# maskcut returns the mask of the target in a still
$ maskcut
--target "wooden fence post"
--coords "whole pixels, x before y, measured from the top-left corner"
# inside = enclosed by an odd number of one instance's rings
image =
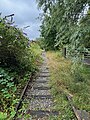
[[[64,46],[63,50],[62,54],[63,52],[63,57],[66,58],[66,46],[65,48]]]

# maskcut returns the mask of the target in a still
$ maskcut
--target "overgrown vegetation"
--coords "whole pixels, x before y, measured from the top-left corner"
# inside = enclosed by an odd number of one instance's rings
[[[42,48],[49,50],[61,49],[65,47],[67,48],[67,56],[71,59],[69,60],[62,58],[59,52],[54,53],[54,52],[47,53],[48,59],[49,57],[49,62],[52,79],[51,84],[53,87],[52,91],[55,98],[56,104],[57,102],[56,109],[61,110],[61,114],[60,119],[67,119],[69,120],[74,118],[74,116],[65,96],[65,94],[69,93],[73,96],[72,99],[76,107],[83,110],[90,111],[89,101],[90,95],[89,96],[90,86],[90,80],[89,82],[90,74],[90,68],[81,64],[81,61],[83,57],[82,52],[84,52],[90,45],[90,28],[89,24],[90,20],[90,0],[36,0],[38,3],[39,9],[40,7],[43,11],[42,23],[41,28],[41,39],[38,41]],[[12,21],[13,15],[11,15],[4,18],[0,18],[0,90],[1,94],[0,95],[1,98],[0,117],[1,120],[6,120],[4,119],[12,120],[12,119],[15,114],[15,107],[18,100],[16,96],[17,91],[18,93],[18,88],[23,88],[24,85],[29,78],[32,74],[33,73],[37,71],[37,65],[39,65],[41,60],[40,56],[41,52],[40,48],[37,43],[33,43],[31,44],[29,43],[29,39],[27,37],[23,32],[23,31],[16,27],[15,26]],[[11,20],[9,22],[8,17],[11,17]],[[61,92],[63,91],[64,93]]]
[[[0,120],[4,120],[9,119],[7,120],[12,120],[16,112],[15,113],[15,108],[19,98],[21,97],[16,95],[18,94],[16,93],[20,92],[19,90],[23,88],[27,80],[29,80],[30,76],[38,70],[38,67],[36,67],[40,64],[41,58],[40,59],[41,50],[38,44],[36,43],[30,43],[28,38],[24,35],[23,31],[18,28],[17,29],[13,23],[12,18],[12,14],[11,17],[11,22],[10,20],[6,20],[8,19],[7,17],[3,18],[0,17],[0,96],[1,100],[0,105]]]
[[[61,91],[64,91],[65,94],[70,93],[73,97],[73,101],[76,106],[80,109],[87,110],[85,111],[90,111],[89,101],[90,95],[89,96],[90,87],[89,89],[90,81],[89,83],[90,74],[90,70],[89,66],[85,66],[82,61],[85,60],[84,56],[85,52],[89,53],[88,49],[90,46],[90,28],[89,24],[90,20],[90,0],[36,0],[38,3],[39,8],[43,10],[41,30],[41,37],[43,37],[43,39],[41,43],[44,43],[44,47],[48,50],[54,50],[58,48],[60,49],[60,54],[63,49],[64,57],[67,58],[66,60],[62,57],[59,54],[59,58],[56,52],[56,54],[52,52],[48,53],[49,59],[50,70],[52,74],[52,79],[51,83],[54,88],[53,92],[55,96],[57,103],[57,108],[61,110],[62,115],[62,119],[72,119],[73,117],[70,108],[69,110],[68,109],[68,104],[63,95],[61,97]],[[87,60],[90,61],[90,57],[88,57]],[[67,112],[65,110],[68,110]],[[68,113],[69,114],[64,114],[67,113]],[[64,101],[65,103],[62,102]]]
[[[44,39],[43,38],[45,48],[51,50],[59,47],[60,49],[66,47],[67,47],[68,51],[68,53],[70,56],[71,57],[75,57],[79,58],[82,57],[81,54],[81,52],[85,51],[85,48],[88,48],[90,45],[90,28],[89,24],[90,20],[90,1],[88,0],[36,0],[38,3],[39,8],[43,10],[42,24],[41,27],[41,35]]]
[[[81,110],[85,110],[89,112],[90,110],[90,105],[89,107],[90,101],[90,93],[89,95],[90,87],[90,79],[89,81],[90,75],[90,69],[89,67],[84,65],[80,67],[77,70],[77,74],[72,68],[72,63],[70,60],[63,58],[60,52],[60,51],[55,52],[53,51],[49,52],[47,52],[48,64],[50,68],[51,77],[50,80],[50,84],[52,87],[52,93],[54,97],[54,99],[56,103],[55,109],[60,111],[61,115],[60,116],[60,120],[66,119],[68,120],[75,119],[75,115],[74,117],[71,107],[70,109],[70,105],[66,97],[66,95],[70,94],[72,96],[72,100],[75,107]],[[77,67],[75,66],[73,66],[73,67]],[[80,66],[79,64],[78,66]]]

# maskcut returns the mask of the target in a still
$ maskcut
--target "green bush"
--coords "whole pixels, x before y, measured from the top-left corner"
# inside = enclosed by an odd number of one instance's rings
[[[16,104],[18,100],[16,96],[17,91],[18,92],[17,88],[19,87],[21,89],[24,87],[26,82],[30,77],[32,73],[36,72],[37,68],[38,68],[37,65],[41,63],[39,62],[43,59],[40,58],[41,50],[38,44],[37,43],[33,43],[29,44],[29,40],[24,34],[23,36],[23,31],[19,30],[19,28],[15,28],[14,26],[9,24],[7,20],[5,19],[0,18],[0,94],[1,92],[0,96],[1,100],[0,105],[0,118],[3,120],[8,118],[8,120],[13,118],[16,112],[15,111]]]
[[[28,43],[29,39],[28,41],[27,37],[24,36],[22,31],[17,28],[13,27],[15,26],[10,26],[4,19],[3,21],[0,17],[1,20],[0,25],[0,66],[2,66],[16,68],[20,69],[20,70],[25,68],[30,69],[30,64],[28,67],[29,61],[30,63],[30,58],[29,58],[31,53],[28,50],[29,46]],[[29,53],[29,57],[28,55]]]

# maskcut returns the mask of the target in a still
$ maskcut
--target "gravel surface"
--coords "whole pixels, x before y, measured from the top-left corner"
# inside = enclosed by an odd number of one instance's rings
[[[44,60],[42,66],[40,68],[40,72],[37,77],[32,84],[32,88],[29,86],[31,86],[31,82],[30,85],[29,84],[28,88],[24,97],[24,102],[27,101],[25,102],[29,101],[28,107],[27,109],[27,113],[25,114],[29,114],[33,117],[29,119],[26,120],[49,120],[49,118],[52,114],[54,116],[58,114],[58,112],[53,112],[54,103],[53,100],[52,96],[50,92],[49,79],[50,76],[47,64],[47,59],[44,51],[42,54]]]

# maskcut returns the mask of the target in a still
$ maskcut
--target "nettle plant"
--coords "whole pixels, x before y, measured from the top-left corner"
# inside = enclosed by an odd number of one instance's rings
[[[1,103],[0,111],[3,111],[1,112],[0,113],[0,118],[6,117],[7,118],[8,117],[13,118],[13,117],[15,114],[15,109],[14,109],[17,102],[17,100],[15,94],[16,90],[16,86],[15,86],[13,81],[13,77],[9,75],[9,73],[2,68],[0,68],[0,89],[1,93],[0,96],[1,100],[0,105]]]

